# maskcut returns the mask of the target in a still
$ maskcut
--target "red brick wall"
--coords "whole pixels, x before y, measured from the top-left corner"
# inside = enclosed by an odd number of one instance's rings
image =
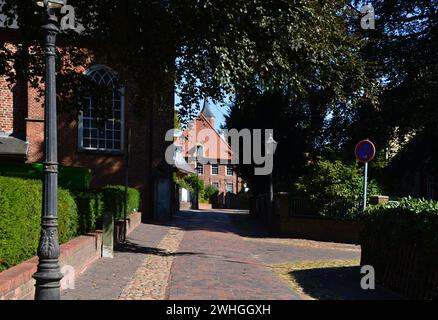
[[[26,136],[29,142],[28,161],[30,163],[43,161],[43,153],[44,131],[44,111],[42,99],[39,95],[37,89],[29,87],[28,90],[28,102],[27,113],[24,117],[28,119],[26,122]]]
[[[198,176],[204,181],[205,186],[211,185],[215,182],[219,182],[219,193],[226,193],[226,183],[233,183],[233,187],[234,191],[232,192],[236,193],[240,192],[242,188],[242,182],[240,178],[239,179],[235,173],[233,176],[226,176],[226,165],[218,164],[218,175],[211,175],[211,164],[204,164],[204,174]]]
[[[10,88],[9,89],[9,84],[4,77],[0,77],[0,132],[7,133],[12,133],[13,129],[13,94]]]
[[[184,135],[186,138],[184,142],[184,155],[187,159],[189,163],[194,169],[196,165],[194,155],[194,148],[199,144],[203,145],[204,149],[204,156],[206,160],[211,159],[215,159],[218,164],[218,175],[211,175],[211,164],[205,164],[203,174],[198,175],[204,182],[205,186],[212,185],[214,181],[219,183],[219,193],[226,193],[226,183],[233,183],[233,192],[238,194],[242,189],[242,180],[235,174],[232,176],[226,176],[226,165],[219,164],[220,161],[231,161],[231,149],[222,137],[215,131],[212,121],[214,119],[207,119],[201,114],[195,121],[191,128],[185,130]],[[197,141],[201,139],[197,134],[203,130],[210,130],[211,134],[209,134],[205,141]]]
[[[78,237],[60,246],[60,254],[59,261],[61,267],[66,266],[70,266],[75,269],[66,270],[74,273],[65,273],[64,277],[61,281],[61,286],[64,287],[68,284],[68,280],[73,280],[88,268],[92,264],[97,260],[101,258],[102,238],[101,232],[97,232]],[[31,276],[36,272],[37,268],[38,258],[34,257],[18,265],[0,273],[0,300],[26,300],[33,299],[35,290],[35,281]],[[133,231],[141,223],[141,213],[134,213],[129,216],[127,227],[127,234]],[[120,233],[121,224],[120,222],[115,225],[115,233]]]
[[[251,213],[258,217],[271,231],[282,236],[302,239],[306,239],[320,241],[347,243],[357,244],[359,240],[359,236],[362,225],[360,221],[333,219],[328,218],[289,216],[289,210],[290,202],[288,193],[280,193],[275,195],[274,201],[275,205],[275,214],[271,213],[269,199],[269,195],[263,195],[252,199],[251,209]]]
[[[126,88],[125,121],[125,128],[132,128],[131,145],[131,164],[129,172],[129,186],[139,189],[142,194],[143,211],[148,217],[152,217],[153,189],[154,185],[153,178],[159,174],[158,165],[162,166],[165,156],[165,151],[170,142],[165,142],[165,133],[173,127],[173,99],[171,99],[168,106],[160,106],[160,110],[154,110],[152,118],[147,106],[142,110],[135,110],[131,98],[134,94],[131,89],[135,86],[128,83]],[[0,77],[0,132],[15,133],[20,133],[20,137],[29,141],[28,163],[43,161],[44,123],[44,117],[43,98],[39,97],[39,91],[30,87],[21,90],[18,95],[24,106],[14,108],[14,96],[5,79]],[[92,177],[91,183],[93,187],[103,186],[109,184],[124,184],[124,155],[116,155],[86,152],[80,152],[78,146],[78,119],[77,115],[71,116],[71,112],[64,113],[58,112],[58,155],[60,165],[86,167],[91,169]],[[164,174],[171,178],[169,167]],[[173,91],[169,94],[173,97]]]

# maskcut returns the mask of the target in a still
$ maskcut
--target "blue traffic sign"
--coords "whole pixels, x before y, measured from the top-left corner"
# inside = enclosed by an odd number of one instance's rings
[[[366,163],[370,161],[374,158],[376,151],[376,149],[374,145],[371,141],[367,140],[361,140],[356,146],[355,151],[355,155],[358,160]]]

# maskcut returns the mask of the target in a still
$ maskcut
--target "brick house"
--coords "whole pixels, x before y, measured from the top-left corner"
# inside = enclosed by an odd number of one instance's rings
[[[224,138],[215,128],[215,117],[207,101],[205,99],[202,111],[188,126],[183,133],[183,140],[180,145],[184,144],[183,155],[189,165],[196,170],[197,175],[201,178],[206,186],[210,185],[216,187],[222,200],[222,205],[225,205],[225,199],[227,194],[236,194],[242,191],[243,185],[242,179],[236,174],[231,164],[232,154],[231,148]]]
[[[174,188],[172,180],[173,168],[165,163],[165,151],[168,145],[165,141],[165,133],[173,127],[174,115],[173,88],[169,88],[170,104],[156,108],[149,108],[143,113],[135,112],[131,104],[134,85],[125,79],[123,88],[114,86],[118,75],[117,70],[113,70],[110,65],[104,64],[105,58],[90,57],[90,63],[77,72],[83,72],[97,83],[113,88],[111,114],[105,119],[99,119],[100,125],[96,125],[98,118],[93,112],[93,97],[84,97],[87,101],[88,107],[74,116],[62,113],[58,113],[58,157],[59,165],[90,168],[92,177],[91,187],[100,187],[108,184],[117,185],[124,185],[125,159],[127,143],[127,133],[130,132],[130,148],[128,176],[129,185],[141,191],[143,218],[167,219],[173,210],[173,196]],[[27,81],[11,84],[0,74],[0,161],[27,163],[41,162],[43,158],[44,118],[44,106],[36,89],[32,88]],[[20,43],[18,33],[13,30],[4,31],[0,29],[0,41],[15,46]]]

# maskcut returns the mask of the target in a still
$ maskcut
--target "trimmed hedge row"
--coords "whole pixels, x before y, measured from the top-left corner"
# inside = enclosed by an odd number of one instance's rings
[[[42,183],[38,180],[4,177],[0,177],[0,271],[11,267],[21,262],[30,258],[36,254],[40,233],[42,198]],[[77,235],[78,225],[78,216],[76,204],[73,198],[69,192],[59,188],[58,196],[59,228],[59,239],[62,244],[73,238]]]
[[[103,188],[74,193],[79,210],[79,229],[81,233],[84,233],[96,230],[102,228],[103,217],[105,212],[110,212],[114,213],[115,220],[121,220],[124,216],[124,204],[125,190],[124,186],[107,186]],[[128,188],[128,215],[133,212],[139,211],[140,205],[140,195],[139,191],[133,188]]]
[[[0,271],[7,269],[36,255],[40,233],[42,198],[42,184],[40,180],[5,177],[0,176]],[[79,235],[102,228],[103,214],[108,211],[114,213],[117,220],[122,219],[124,214],[124,186],[108,186],[101,189],[71,193],[59,187],[58,194],[59,239],[62,244]],[[140,194],[136,189],[128,188],[128,213],[138,211],[140,207]]]
[[[363,228],[361,232],[360,241],[362,248],[362,265],[371,265],[375,268],[377,281],[384,285],[413,298],[428,299],[438,299],[438,202],[418,199],[405,198],[400,201],[377,206],[370,206],[363,218]]]
[[[89,169],[81,167],[73,167],[59,166],[58,185],[64,189],[71,190],[85,190],[89,188],[91,177],[91,172]],[[24,164],[5,161],[0,161],[0,176],[12,177],[26,179],[32,179],[41,180],[43,177],[43,171],[44,165],[41,163]]]

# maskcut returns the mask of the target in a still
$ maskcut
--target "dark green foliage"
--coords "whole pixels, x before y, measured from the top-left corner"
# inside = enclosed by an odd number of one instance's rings
[[[42,192],[42,183],[37,180],[30,180],[6,177],[0,177],[0,270],[6,269],[34,256],[37,250],[40,232]],[[78,217],[77,208],[74,200],[68,191],[59,189],[58,197],[59,199],[58,209],[59,215],[59,239],[61,243],[66,242],[77,235],[78,225]]]
[[[209,200],[215,198],[214,193],[215,188],[210,186],[205,186],[204,181],[200,179],[197,175],[187,175],[182,178],[175,178],[175,183],[179,186],[191,192],[198,192],[198,198],[199,202],[204,203],[213,203]],[[217,199],[217,194],[216,197]]]
[[[213,204],[217,203],[219,191],[214,186],[210,185],[206,186],[203,193],[202,194],[202,201],[205,202],[212,204]]]
[[[108,64],[118,71],[121,77],[135,81],[141,93],[135,104],[144,109],[152,103],[158,104],[169,95],[169,90],[176,83],[180,90],[181,102],[186,108],[178,109],[185,119],[196,112],[189,107],[205,95],[218,101],[241,88],[258,86],[282,88],[287,87],[299,94],[312,88],[328,87],[332,96],[343,96],[344,87],[367,88],[366,65],[360,62],[361,41],[349,31],[346,20],[351,14],[346,0],[326,1],[309,0],[293,1],[286,0],[194,1],[173,0],[169,1],[98,1],[70,0],[68,4],[74,6],[76,16],[85,30],[80,34],[71,31],[59,36],[60,40],[73,46],[64,48],[61,56],[70,58],[58,60],[58,80],[60,109],[72,111],[67,107],[80,101],[72,92],[77,92],[82,82],[76,68],[87,64],[88,53],[77,50],[77,43],[86,43],[99,56],[105,56]],[[21,51],[0,46],[0,71],[14,80],[15,76],[11,69],[12,64],[18,59],[31,83],[35,87],[44,71],[43,55],[39,46],[41,14],[42,10],[31,4],[20,0],[6,0],[1,9],[8,26],[16,17],[24,43]]]
[[[102,225],[104,212],[104,208],[103,197],[102,193],[96,190],[89,190],[82,192],[78,192],[74,194],[76,202],[78,207],[79,215],[79,227],[80,233],[85,233],[99,229]]]
[[[350,139],[346,146],[350,151],[356,142],[361,139],[368,138],[375,142],[377,149],[381,150],[389,144],[397,145],[406,142],[406,137],[414,133],[420,134],[435,130],[438,117],[437,111],[438,95],[437,85],[438,77],[438,1],[434,0],[377,0],[372,2],[376,15],[376,31],[366,31],[370,39],[364,51],[364,59],[372,63],[375,67],[369,69],[382,80],[378,108],[363,103],[357,108],[344,113],[344,120],[340,121],[340,117],[335,119],[344,130],[343,136]],[[354,0],[358,7],[370,2],[363,0]],[[397,174],[405,174],[401,167]],[[433,152],[434,148],[430,147],[428,151]]]
[[[69,167],[59,166],[59,174],[58,183],[60,187],[69,190],[84,190],[89,188],[90,181],[91,177],[90,170],[82,167]],[[0,164],[0,176],[5,176],[32,179],[42,179],[43,175],[43,164],[39,163],[27,164],[20,164],[2,161]]]
[[[431,288],[434,274],[438,271],[438,202],[427,200],[405,198],[398,202],[390,202],[389,204],[369,207],[363,219],[363,227],[360,238],[362,249],[362,263],[375,266],[377,280],[381,282],[385,274],[393,274],[397,279],[396,283],[401,286],[406,279],[398,279],[403,274],[395,269],[399,267],[401,258],[408,248],[414,246],[418,256],[416,267],[410,270],[410,279],[416,283],[425,286],[425,292],[432,292],[435,288]],[[438,298],[436,290],[434,299]],[[425,298],[417,296],[415,298]],[[402,288],[394,288],[400,290]]]
[[[231,107],[229,115],[226,118],[226,128],[230,130],[233,129],[242,130],[246,128],[251,130],[258,129],[273,129],[273,137],[278,143],[274,160],[273,174],[274,188],[275,191],[289,191],[293,184],[293,179],[299,175],[305,163],[303,159],[303,155],[306,149],[312,148],[312,140],[310,132],[311,121],[318,121],[312,118],[305,110],[307,108],[296,105],[291,96],[280,92],[266,92],[264,93],[255,93],[246,97],[244,101],[239,101]],[[239,164],[234,167],[236,171],[247,183],[253,194],[261,194],[269,192],[269,176],[258,176],[254,175],[254,168],[258,166],[254,162],[250,164]],[[240,141],[241,159],[243,159],[244,142]],[[262,137],[263,140],[269,137]]]
[[[0,177],[0,272],[36,255],[40,233],[42,198],[42,184],[40,180],[5,177]],[[77,191],[73,196],[69,191],[60,188],[58,192],[59,236],[60,243],[64,243],[78,235],[101,228],[104,211],[115,212],[115,219],[122,219],[124,211],[124,186],[108,186],[98,190]],[[136,189],[128,188],[128,214],[139,210],[140,204],[140,194]]]
[[[187,190],[192,192],[197,191],[201,193],[205,188],[204,182],[197,176],[195,175],[187,175],[182,178],[179,178],[175,179],[175,183],[179,185],[181,187],[187,189]]]
[[[313,200],[323,199],[336,200],[344,200],[354,202],[362,199],[363,193],[363,165],[361,168],[355,163],[346,164],[338,160],[329,160],[320,158],[308,165],[308,170],[306,174],[298,179],[296,186],[297,191],[302,195],[308,197]],[[368,196],[375,195],[382,195],[382,190],[376,181],[369,177],[367,186]]]
[[[124,215],[124,199],[125,193],[124,186],[107,186],[100,189],[94,189],[76,193],[75,198],[78,205],[80,232],[84,233],[96,230],[102,228],[103,217],[105,212],[113,212],[116,221],[123,219]],[[133,188],[128,188],[128,208],[127,212],[128,216],[133,212],[139,211],[140,207],[140,195],[139,191]]]
[[[123,219],[124,213],[124,204],[125,186],[107,186],[103,188],[102,187],[101,191],[103,198],[104,204],[104,208],[106,212],[113,212],[116,220]],[[139,191],[133,188],[128,188],[128,206],[127,210],[128,214],[134,212],[139,211],[140,207],[140,195]]]

